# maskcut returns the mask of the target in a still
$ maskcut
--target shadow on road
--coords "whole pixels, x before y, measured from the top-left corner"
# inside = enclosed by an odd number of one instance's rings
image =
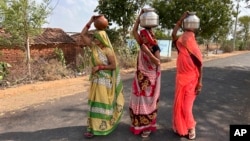
[[[246,124],[250,123],[250,110],[247,108],[250,104],[249,100],[250,84],[250,68],[231,66],[229,67],[222,68],[216,67],[204,67],[203,84],[203,88],[201,93],[196,99],[193,112],[197,121],[197,140],[202,141],[225,141],[229,140],[229,124]],[[158,118],[158,130],[149,137],[146,141],[183,141],[188,140],[185,138],[181,138],[174,134],[171,129],[172,111],[172,107],[174,95],[175,77],[175,69],[162,71],[161,94],[160,98]],[[45,141],[79,141],[86,140],[82,135],[86,125],[84,119],[87,117],[85,113],[83,117],[78,120],[79,126],[68,126],[57,128],[49,128],[44,126],[44,130],[38,130],[34,132],[22,131],[15,129],[13,126],[11,130],[0,133],[0,141]],[[124,90],[126,105],[123,117],[117,129],[111,134],[107,136],[93,137],[91,141],[137,141],[144,140],[139,136],[132,135],[129,129],[130,121],[128,111],[129,95],[130,97],[131,89],[132,79],[124,80]],[[77,113],[80,117],[79,113],[86,112],[86,108],[79,106],[82,104],[86,104],[87,100],[82,103],[77,103],[77,106],[70,107],[61,109],[62,112],[67,112],[62,117],[64,121],[76,118]],[[58,125],[54,125],[55,127],[64,126],[63,122]],[[13,120],[12,122],[19,122],[25,119],[20,119],[17,121]],[[76,95],[78,100],[82,94]],[[0,119],[1,126],[4,122]],[[10,120],[15,118],[10,116]],[[29,126],[27,125],[19,125],[20,126]]]

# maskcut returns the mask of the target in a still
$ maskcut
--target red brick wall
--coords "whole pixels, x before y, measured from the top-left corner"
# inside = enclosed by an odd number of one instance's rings
[[[24,60],[25,56],[25,55],[21,49],[13,48],[10,49],[6,48],[2,48],[4,49],[0,49],[0,61],[10,63],[10,64],[14,63],[18,63],[18,61],[23,60]]]
[[[55,55],[54,50],[57,47],[62,49],[63,50],[65,59],[67,64],[75,64],[77,52],[81,49],[79,47],[72,44],[60,44],[58,45],[40,45],[32,46],[30,47],[31,59],[35,60],[41,57],[45,58],[49,58]],[[18,48],[0,48],[0,61],[6,62],[11,64],[15,64],[20,62],[24,62],[26,59],[26,53],[22,50]]]

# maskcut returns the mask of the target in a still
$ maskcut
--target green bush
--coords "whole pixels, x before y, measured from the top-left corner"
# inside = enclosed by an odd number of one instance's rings
[[[61,62],[62,66],[66,67],[66,62],[63,51],[61,50],[63,49],[55,48],[54,51],[56,55],[59,62]]]
[[[12,67],[11,66],[11,65],[5,62],[0,62],[0,80],[3,80],[7,75],[8,74],[9,74],[8,68]]]

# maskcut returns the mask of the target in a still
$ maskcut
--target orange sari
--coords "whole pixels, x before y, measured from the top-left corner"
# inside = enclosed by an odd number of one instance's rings
[[[175,94],[173,109],[173,130],[180,135],[187,135],[188,133],[188,129],[194,128],[196,124],[196,122],[193,116],[192,110],[194,101],[196,97],[195,90],[200,74],[197,66],[192,58],[193,55],[193,57],[200,66],[201,68],[202,62],[202,55],[199,48],[197,42],[196,44],[195,36],[193,32],[184,32],[184,34],[180,37],[179,38],[176,43],[176,46],[179,52],[178,54],[177,63],[176,81]]]

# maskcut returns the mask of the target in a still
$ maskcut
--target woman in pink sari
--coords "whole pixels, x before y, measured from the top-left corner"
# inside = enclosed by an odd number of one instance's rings
[[[138,55],[137,64],[137,69],[133,83],[132,89],[132,93],[130,99],[129,109],[130,111],[131,125],[130,129],[132,133],[136,134],[141,134],[142,137],[148,137],[152,131],[156,131],[156,121],[159,97],[160,95],[160,80],[161,76],[160,67],[160,49],[152,33],[151,29],[144,29],[140,31],[140,35],[138,32],[138,28],[140,20],[139,18],[143,11],[142,11],[137,19],[133,29],[133,33],[135,38],[137,42],[140,46],[140,50]]]
[[[184,28],[184,33],[179,37],[176,36],[177,32],[181,25],[181,24],[188,14],[188,12],[185,12],[175,26],[172,33],[173,42],[178,50],[177,65],[176,80],[175,95],[173,109],[173,128],[174,132],[175,132],[181,136],[186,136],[187,134],[189,139],[195,139],[196,135],[195,130],[196,122],[193,115],[192,111],[194,102],[197,96],[201,90],[202,84],[202,55],[196,41],[195,36],[194,30],[185,30]]]

